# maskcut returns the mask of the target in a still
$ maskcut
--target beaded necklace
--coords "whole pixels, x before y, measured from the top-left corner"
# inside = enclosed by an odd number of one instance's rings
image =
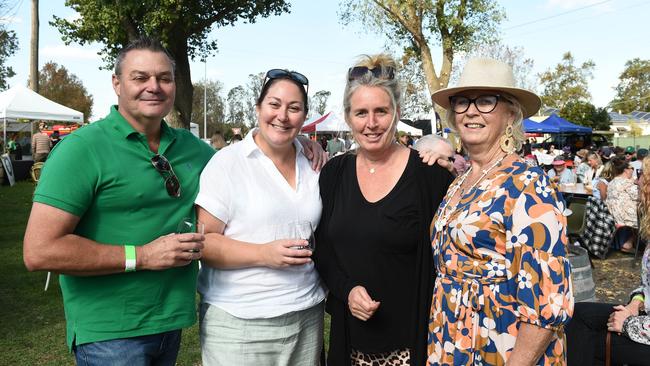
[[[473,167],[473,166],[468,169],[453,187],[449,190],[448,199],[443,206],[435,223],[436,231],[441,231],[443,227],[447,224],[453,212],[455,212],[459,203],[462,198],[458,200],[454,206],[449,206],[449,203],[465,181],[471,172]],[[494,162],[491,166],[486,169],[482,170],[482,174],[467,190],[463,190],[463,192],[471,192],[488,174],[492,169],[501,164],[501,163],[507,155],[506,154]]]

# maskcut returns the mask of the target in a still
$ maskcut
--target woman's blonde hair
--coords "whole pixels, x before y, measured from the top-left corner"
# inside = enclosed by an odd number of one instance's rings
[[[211,143],[212,147],[216,149],[220,149],[226,146],[227,146],[226,142],[224,138],[220,132],[216,132],[211,138]]]
[[[599,155],[595,152],[590,152],[586,155],[586,159],[585,160],[587,161],[592,158],[595,160],[596,160],[598,167],[602,166],[603,164],[603,163]]]
[[[614,175],[613,166],[610,162],[606,162],[603,166],[603,170],[601,171],[600,178],[604,179],[608,182],[609,182],[615,177]]]
[[[640,221],[639,230],[642,237],[647,238],[650,233],[650,158],[644,158],[642,164],[642,173],[640,189],[640,201],[639,205],[640,217]]]
[[[349,126],[349,114],[351,110],[351,97],[358,88],[363,86],[370,87],[378,87],[385,91],[391,100],[393,111],[393,120],[391,126],[391,135],[395,136],[399,112],[401,105],[402,89],[397,79],[398,65],[394,58],[387,54],[383,53],[374,55],[362,55],[353,67],[365,67],[371,70],[380,69],[379,76],[376,76],[374,72],[368,72],[351,80],[348,71],[346,84],[343,101],[345,119]]]
[[[516,98],[506,93],[500,93],[501,97],[505,99],[509,103],[505,103],[513,114],[514,118],[512,125],[513,129],[513,139],[515,151],[519,151],[521,149],[526,137],[523,127],[523,117],[524,111],[522,106]],[[446,111],[444,123],[449,129],[456,132],[455,125],[455,121],[456,113],[451,108]]]

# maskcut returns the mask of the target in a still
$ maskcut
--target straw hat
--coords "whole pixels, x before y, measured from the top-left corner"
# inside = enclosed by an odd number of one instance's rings
[[[514,76],[511,66],[503,62],[497,60],[484,58],[476,58],[468,61],[464,68],[457,86],[450,88],[441,89],[432,94],[432,98],[434,102],[446,109],[450,108],[449,97],[467,90],[490,90],[501,91],[515,97],[523,107],[524,119],[533,115],[539,110],[541,104],[541,100],[536,94],[528,90],[516,87]]]

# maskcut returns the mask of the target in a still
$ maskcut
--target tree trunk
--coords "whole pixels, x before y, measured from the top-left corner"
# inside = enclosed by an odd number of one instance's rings
[[[30,55],[30,88],[34,91],[38,93],[39,86],[38,83],[38,58],[39,36],[39,12],[38,8],[39,2],[38,0],[32,0],[32,15],[31,32]]]
[[[176,66],[175,74],[176,88],[176,96],[174,106],[176,118],[172,117],[170,122],[174,124],[178,127],[189,129],[191,120],[193,91],[188,54],[187,45],[184,39],[177,43],[169,45],[170,51],[175,58]]]

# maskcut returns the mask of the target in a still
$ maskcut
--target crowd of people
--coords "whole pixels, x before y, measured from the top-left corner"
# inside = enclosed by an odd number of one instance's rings
[[[10,135],[7,144],[6,149],[12,160],[22,160],[24,154],[27,155],[27,151],[24,150],[28,145],[31,146],[31,155],[34,162],[45,162],[52,148],[61,140],[59,132],[55,130],[48,134],[46,131],[47,127],[47,122],[40,120],[42,121],[38,121],[38,129],[32,136],[31,141],[26,137],[21,138],[19,133],[15,132]]]
[[[298,135],[308,113],[308,77],[296,71],[270,69],[255,103],[258,123],[240,142],[226,145],[223,137],[212,139],[213,149],[185,130],[170,128],[162,118],[170,112],[175,96],[174,61],[158,41],[144,37],[129,44],[118,55],[111,83],[118,98],[107,117],[70,135],[51,152],[36,190],[24,242],[24,260],[28,269],[59,272],[66,319],[67,344],[79,365],[175,365],[182,331],[197,321],[195,298],[198,282],[201,353],[203,365],[414,365],[564,365],[575,341],[564,331],[571,318],[585,316],[574,304],[567,251],[566,208],[555,183],[581,180],[597,186],[603,181],[607,190],[594,189],[606,205],[622,190],[632,195],[630,163],[611,158],[611,175],[594,153],[579,152],[580,175],[566,167],[566,159],[552,158],[549,172],[518,154],[526,140],[521,121],[537,112],[542,101],[535,93],[516,87],[511,67],[493,59],[470,59],[455,86],[434,92],[433,100],[447,110],[446,123],[461,139],[461,151],[439,137],[424,138],[412,145],[395,131],[402,107],[397,61],[385,54],[363,56],[347,70],[343,101],[345,120],[351,131],[351,147],[335,136],[324,146]],[[638,343],[646,320],[638,315],[648,291],[647,279],[626,310],[618,307],[606,327]],[[323,312],[331,314],[329,350],[325,357]],[[178,222],[193,222],[192,232],[178,232]],[[84,164],[68,164],[82,156]],[[630,224],[626,211],[620,219]]]

